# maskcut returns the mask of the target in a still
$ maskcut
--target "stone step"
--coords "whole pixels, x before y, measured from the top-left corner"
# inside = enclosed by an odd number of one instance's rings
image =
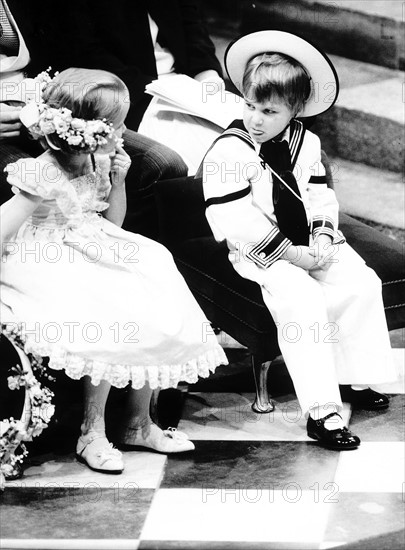
[[[340,82],[340,93],[335,106],[317,119],[313,129],[321,138],[326,151],[339,157],[383,169],[402,173],[404,165],[404,73],[365,63],[331,55],[331,59],[337,70]]]
[[[236,35],[263,29],[277,29],[295,32],[317,44],[325,50],[337,55],[401,70],[405,69],[405,3],[401,0],[296,0],[292,1],[278,0],[256,0],[247,2],[243,0],[205,0],[204,5],[212,28],[236,30]]]
[[[339,76],[340,84],[340,94],[335,106],[317,119],[313,128],[322,140],[323,146],[328,154],[387,170],[402,172],[404,159],[404,111],[405,89],[403,72],[330,54]],[[218,58],[223,62],[226,46],[237,36],[228,31],[225,35],[212,35]]]
[[[386,170],[382,170],[336,157],[330,157],[336,195],[339,201],[341,211],[351,215],[405,230],[405,196],[404,183],[401,175]]]

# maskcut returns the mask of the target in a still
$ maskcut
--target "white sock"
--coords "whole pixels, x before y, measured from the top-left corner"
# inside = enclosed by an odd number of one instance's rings
[[[343,428],[345,425],[342,418],[338,415],[334,415],[333,417],[327,419],[324,423],[324,427],[329,430],[334,430]]]
[[[345,425],[341,417],[336,414],[329,418],[324,422],[325,429],[331,430],[340,429],[344,427]],[[333,412],[337,412],[337,409],[331,410],[330,406],[328,408],[317,406],[319,407],[314,407],[310,409],[310,415],[314,420],[318,420],[323,418],[329,414]]]
[[[368,385],[354,384],[356,385],[351,385],[351,389],[352,389],[356,391],[362,391],[368,389],[369,387]]]

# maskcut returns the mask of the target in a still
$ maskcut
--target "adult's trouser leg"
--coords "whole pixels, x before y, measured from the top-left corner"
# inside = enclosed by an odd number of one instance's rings
[[[123,228],[141,234],[153,239],[158,238],[158,219],[154,196],[154,187],[157,181],[185,176],[187,175],[187,166],[179,155],[168,147],[133,131],[128,130],[123,134],[125,148],[131,159],[132,163],[126,179],[127,201],[127,213]]]

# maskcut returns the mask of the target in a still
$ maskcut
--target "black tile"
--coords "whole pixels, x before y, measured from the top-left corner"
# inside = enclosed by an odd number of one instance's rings
[[[339,550],[403,550],[405,547],[405,532],[402,528],[401,530],[387,533],[377,536],[369,537],[339,546]]]
[[[303,442],[270,441],[195,441],[196,449],[190,456],[181,455],[168,457],[168,462],[162,484],[162,488],[199,488],[203,487],[220,488],[225,487],[236,488],[284,489],[289,484],[298,485],[301,490],[308,489],[316,482],[322,490],[325,484],[333,482],[338,460],[339,453],[323,449],[315,444]]]
[[[74,489],[70,488],[19,488],[7,487],[0,497],[1,507],[1,538],[37,539],[56,538],[113,539],[117,538],[138,539],[154,494],[153,490],[140,489],[102,488],[91,484],[93,488]]]

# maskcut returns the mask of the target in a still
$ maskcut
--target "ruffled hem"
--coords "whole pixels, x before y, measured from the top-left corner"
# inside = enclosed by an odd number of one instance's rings
[[[93,385],[99,385],[102,380],[107,380],[113,387],[124,388],[131,382],[134,389],[141,389],[147,381],[152,389],[161,389],[176,388],[179,382],[196,383],[199,377],[206,378],[215,371],[217,366],[228,363],[225,353],[219,344],[187,362],[179,364],[154,365],[150,366],[109,363],[97,360],[88,359],[55,346],[43,345],[35,341],[27,335],[21,335],[25,343],[24,347],[25,353],[30,353],[37,356],[49,357],[49,367],[55,370],[64,370],[71,379],[78,380],[87,375],[91,378]],[[7,335],[7,328],[2,331]]]

